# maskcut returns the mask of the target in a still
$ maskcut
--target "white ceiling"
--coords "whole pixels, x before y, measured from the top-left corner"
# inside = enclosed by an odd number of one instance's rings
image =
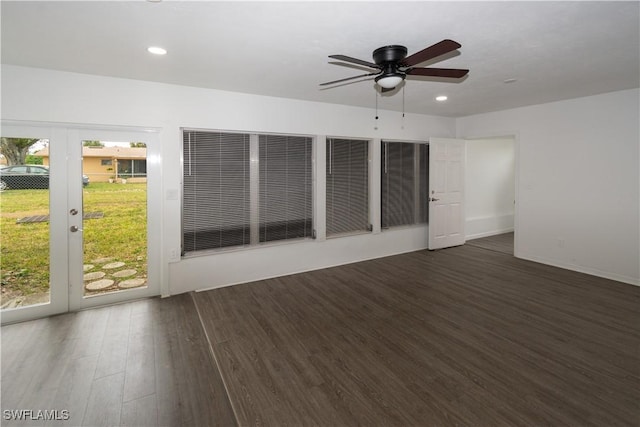
[[[136,1],[11,2],[1,1],[2,59],[3,63],[299,99],[374,108],[376,99],[373,79],[321,90],[319,83],[360,74],[364,70],[331,64],[329,54],[342,54],[370,61],[373,49],[390,44],[405,45],[410,54],[448,37],[463,45],[458,54],[433,66],[471,69],[468,77],[457,83],[411,78],[405,86],[405,111],[454,117],[640,87],[640,2],[618,2],[565,1],[561,2],[389,2],[369,1],[347,2],[292,2]],[[402,90],[385,94],[378,99],[380,109],[403,110]],[[158,45],[168,49],[168,55],[159,58],[146,53],[147,46]],[[437,103],[434,96],[448,94],[448,102]],[[507,79],[518,79],[512,83],[503,83]]]

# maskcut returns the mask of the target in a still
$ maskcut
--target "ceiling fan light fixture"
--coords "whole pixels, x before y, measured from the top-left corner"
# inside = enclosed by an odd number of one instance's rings
[[[405,76],[402,74],[386,74],[380,76],[375,79],[376,83],[383,88],[388,89],[393,89],[404,80]]]

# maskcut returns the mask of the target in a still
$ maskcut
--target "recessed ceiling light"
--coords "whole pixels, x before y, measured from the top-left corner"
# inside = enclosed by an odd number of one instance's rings
[[[434,99],[437,101],[442,102],[447,100],[448,98],[447,96],[443,95],[439,96],[438,96]]]
[[[167,53],[166,49],[160,47],[154,46],[152,46],[147,48],[147,51],[153,54],[158,55],[164,55]]]

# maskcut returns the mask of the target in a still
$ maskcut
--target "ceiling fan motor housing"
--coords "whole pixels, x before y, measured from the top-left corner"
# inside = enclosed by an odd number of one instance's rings
[[[400,45],[391,45],[377,48],[373,53],[374,62],[383,70],[374,80],[385,89],[391,89],[405,78],[406,74],[398,69],[399,67],[399,62],[405,58],[407,54],[407,48]]]
[[[384,66],[387,63],[396,63],[400,61],[406,57],[408,51],[406,47],[399,45],[388,45],[374,50],[373,55],[374,62],[378,65]]]

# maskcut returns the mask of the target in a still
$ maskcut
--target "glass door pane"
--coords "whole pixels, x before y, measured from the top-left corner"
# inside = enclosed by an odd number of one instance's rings
[[[86,141],[82,141],[82,169],[83,179],[82,200],[83,220],[82,224],[83,250],[83,297],[97,297],[107,294],[130,291],[147,287],[147,196],[146,145],[142,143],[99,141]]]
[[[50,217],[49,162],[49,139],[2,137],[0,146],[0,231],[2,268],[1,297],[0,307],[3,312],[14,309],[50,303]]]

